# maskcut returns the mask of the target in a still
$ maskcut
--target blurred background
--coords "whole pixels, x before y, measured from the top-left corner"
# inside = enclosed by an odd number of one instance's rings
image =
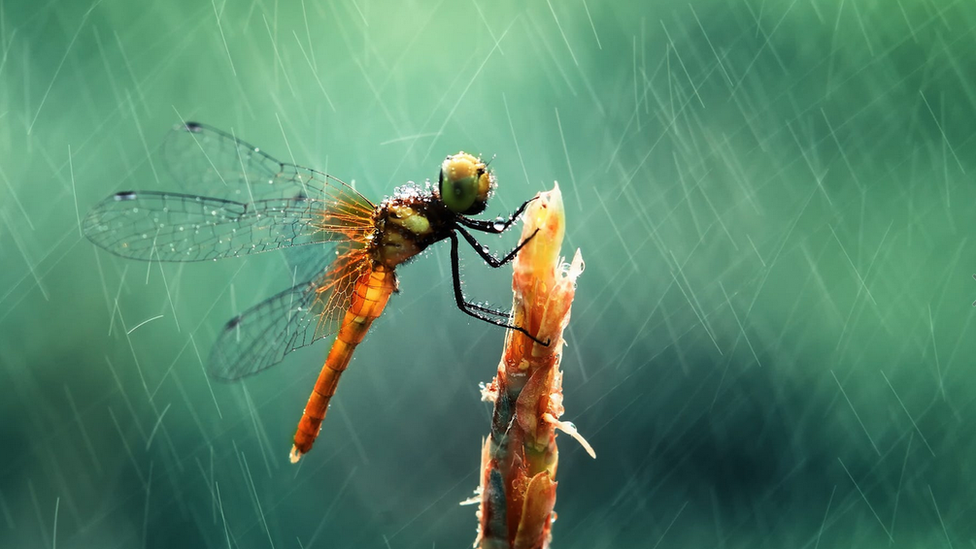
[[[282,159],[326,170],[379,201],[401,183],[435,178],[441,158],[461,149],[492,157],[500,186],[486,216],[501,215],[558,180],[567,208],[566,256],[581,247],[587,268],[579,283],[563,364],[566,413],[597,450],[596,461],[563,436],[554,547],[976,547],[974,312],[976,273],[974,154],[976,4],[959,0],[604,2],[594,0],[388,3],[375,1],[7,2],[0,10],[0,547],[413,548],[466,546],[475,539],[475,508],[458,506],[477,485],[480,443],[489,426],[489,406],[479,400],[478,383],[491,380],[501,353],[503,330],[472,320],[454,308],[446,243],[401,269],[401,290],[357,352],[313,452],[296,467],[286,461],[294,428],[330,343],[304,348],[261,375],[231,385],[208,380],[203,361],[226,320],[292,283],[282,253],[211,263],[158,265],[120,259],[97,249],[79,234],[79,218],[99,200],[122,189],[189,191],[171,177],[158,152],[172,125],[186,118],[226,129]],[[470,249],[461,256],[468,295],[506,308],[510,300],[510,272],[489,270]],[[516,243],[512,234],[485,241],[498,252]]]

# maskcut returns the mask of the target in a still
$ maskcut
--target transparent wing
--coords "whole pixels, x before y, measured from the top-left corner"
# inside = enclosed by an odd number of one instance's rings
[[[251,375],[281,362],[286,354],[336,332],[340,326],[356,284],[370,275],[370,262],[363,248],[356,246],[340,252],[327,271],[316,280],[298,285],[266,300],[228,322],[213,348],[208,367],[210,374],[215,378],[228,381]]]
[[[327,248],[328,252],[323,254],[323,247],[317,246],[293,247],[283,250],[289,274],[293,282],[318,279],[322,274],[331,270],[330,264],[335,260],[337,253]]]
[[[216,128],[196,122],[186,122],[175,127],[162,146],[165,160],[173,176],[195,194],[209,194],[229,198],[241,202],[250,202],[271,198],[287,198],[306,197],[359,205],[372,210],[373,204],[341,180],[323,173],[279,161],[256,147]]]
[[[230,196],[231,200],[177,193],[122,191],[98,204],[85,219],[83,230],[93,242],[118,255],[134,259],[170,261],[195,261],[236,256],[317,242],[362,241],[372,227],[373,204],[341,180],[317,171],[279,162],[251,145],[217,129],[190,121],[174,129],[164,148],[170,166],[177,178],[201,191]]]
[[[83,231],[92,242],[117,255],[134,259],[168,261],[195,261],[231,257],[317,242],[348,240],[359,238],[370,225],[369,218],[346,216],[340,222],[322,201],[307,199],[269,199],[248,204],[218,199],[157,192],[123,192],[110,197],[95,206],[83,221]]]

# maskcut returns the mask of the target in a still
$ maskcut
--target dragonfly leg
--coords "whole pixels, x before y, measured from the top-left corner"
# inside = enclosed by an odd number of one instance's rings
[[[491,267],[496,268],[503,266],[514,259],[517,254],[538,232],[538,228],[528,237],[521,242],[510,252],[507,255],[500,259],[496,257],[470,233],[462,227],[457,227],[457,230],[474,249]]]
[[[452,233],[450,237],[451,241],[451,257],[453,286],[457,306],[463,312],[473,317],[497,326],[517,331],[522,333],[540,345],[549,346],[550,341],[540,341],[523,328],[505,322],[500,318],[508,318],[508,314],[468,302],[464,297],[461,286],[458,248],[459,242],[456,234]],[[510,254],[512,256],[530,239],[527,239]],[[460,229],[467,238],[476,242],[469,234]]]
[[[536,199],[534,196],[533,198],[525,202],[506,220],[500,224],[494,221],[470,219],[462,216],[458,218],[459,223],[471,229],[483,232],[497,234],[505,232],[521,215],[529,203]]]

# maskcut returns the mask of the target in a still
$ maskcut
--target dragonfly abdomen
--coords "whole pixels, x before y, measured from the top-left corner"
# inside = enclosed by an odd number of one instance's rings
[[[382,312],[390,296],[396,289],[396,279],[393,270],[379,266],[362,275],[355,284],[349,307],[345,314],[342,324],[310,396],[294,437],[294,444],[290,456],[293,463],[310,450],[317,437],[340,378],[350,361],[354,350],[363,339],[372,323]]]

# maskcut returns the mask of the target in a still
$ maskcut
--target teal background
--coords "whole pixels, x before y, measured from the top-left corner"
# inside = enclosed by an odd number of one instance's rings
[[[290,284],[282,253],[204,264],[147,264],[111,257],[81,237],[77,218],[109,193],[131,189],[187,190],[171,179],[155,152],[181,117],[225,128],[281,158],[332,172],[377,200],[405,181],[435,177],[440,158],[461,149],[492,157],[500,188],[486,215],[501,215],[558,179],[567,207],[566,255],[581,247],[587,268],[579,284],[564,362],[567,415],[598,451],[595,461],[563,436],[554,548],[690,547],[976,547],[974,327],[974,153],[976,4],[959,0],[607,2],[352,2],[6,2],[0,8],[0,547],[379,547],[464,547],[475,538],[474,508],[458,506],[476,485],[480,442],[489,429],[489,410],[477,388],[494,374],[505,333],[462,315],[452,304],[447,245],[438,245],[401,271],[401,291],[355,356],[314,451],[297,468],[287,463],[291,435],[329,344],[303,349],[272,370],[237,385],[207,381],[202,360],[226,319]],[[508,307],[509,271],[490,272],[469,249],[462,258],[468,294]],[[515,235],[485,240],[497,251],[515,245]]]

